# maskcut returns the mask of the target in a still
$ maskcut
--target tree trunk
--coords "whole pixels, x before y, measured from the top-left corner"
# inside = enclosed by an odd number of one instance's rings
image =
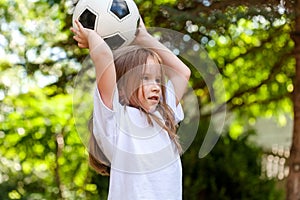
[[[294,92],[293,96],[294,112],[294,122],[292,142],[290,153],[289,168],[289,175],[287,179],[286,192],[286,200],[300,200],[300,0],[296,0],[295,3],[295,32],[293,35],[293,39],[295,42],[295,46],[294,53],[296,61],[296,75],[294,81]]]

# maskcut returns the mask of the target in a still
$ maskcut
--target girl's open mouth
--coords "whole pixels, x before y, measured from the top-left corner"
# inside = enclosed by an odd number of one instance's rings
[[[158,101],[159,99],[159,97],[157,96],[152,96],[147,99],[151,100],[155,100]]]

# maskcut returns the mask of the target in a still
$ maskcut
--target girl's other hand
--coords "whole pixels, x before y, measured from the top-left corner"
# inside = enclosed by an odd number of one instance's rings
[[[136,34],[135,41],[134,39],[133,44],[142,45],[144,45],[148,43],[146,42],[150,40],[153,39],[151,35],[148,32],[141,17],[140,18],[140,23]]]
[[[94,30],[88,29],[83,27],[81,23],[76,19],[75,22],[76,24],[78,29],[77,29],[73,27],[71,27],[71,31],[76,35],[73,36],[73,40],[74,38],[78,43],[78,47],[83,48],[89,48],[88,37],[90,33],[91,32]]]

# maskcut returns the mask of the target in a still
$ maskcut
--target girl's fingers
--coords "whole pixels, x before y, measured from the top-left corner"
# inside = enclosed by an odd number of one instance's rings
[[[76,33],[76,29],[72,27],[70,29],[75,35]]]
[[[83,30],[83,26],[82,25],[79,21],[80,20],[76,19],[75,22],[80,32],[81,31]]]
[[[74,34],[73,39],[77,41],[77,43],[78,47],[83,48],[88,48],[87,33],[87,31],[78,20],[77,18],[75,21],[75,23],[77,28],[73,27],[71,27],[71,30]]]
[[[139,28],[145,28],[145,25],[143,20],[140,16],[140,19]]]
[[[74,39],[79,43],[86,43],[86,40],[82,39],[81,37],[76,35],[75,37],[74,35]]]
[[[72,37],[74,38],[72,39],[74,39],[78,42],[80,42],[80,38],[76,35]]]
[[[77,41],[80,39],[81,32],[75,28],[72,27],[71,30],[74,34],[73,38]]]
[[[77,35],[81,32],[82,32],[83,27],[82,26],[78,20],[76,18],[75,23],[77,27],[77,29],[73,27],[70,28],[72,32],[76,35]]]

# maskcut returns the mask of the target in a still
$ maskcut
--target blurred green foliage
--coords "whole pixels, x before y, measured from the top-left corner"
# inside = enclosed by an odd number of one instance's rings
[[[81,64],[88,52],[77,47],[70,32],[72,8],[72,1],[41,1],[1,0],[0,5],[1,20],[0,49],[0,161],[0,199],[100,199],[105,199],[108,186],[108,178],[97,175],[88,167],[86,150],[76,130],[73,117],[72,99],[75,77],[82,68]],[[162,1],[136,0],[138,6],[147,26],[169,28],[189,35],[203,46],[219,68],[226,91],[226,96],[224,100],[230,113],[235,115],[234,121],[228,125],[228,130],[208,156],[203,159],[198,159],[198,152],[208,123],[205,117],[210,117],[206,107],[211,101],[208,87],[199,73],[194,70],[190,82],[199,99],[200,109],[204,117],[195,141],[183,157],[184,175],[184,199],[241,199],[245,200],[264,199],[282,199],[281,192],[276,190],[275,181],[262,179],[260,159],[263,150],[248,142],[247,127],[255,122],[257,117],[275,117],[282,126],[286,123],[285,117],[292,114],[291,94],[293,90],[292,80],[295,74],[295,61],[291,51],[295,45],[289,36],[293,28],[292,17],[288,12],[280,13],[275,9],[278,5],[269,5],[265,7],[228,6],[221,10],[215,10],[201,4],[205,1],[182,1],[166,0]],[[214,91],[218,93],[218,85]]]
[[[252,130],[249,130],[241,135],[236,139],[232,139],[226,131],[208,155],[200,160],[194,159],[198,152],[199,145],[202,141],[202,137],[206,132],[207,121],[205,122],[200,125],[198,135],[189,149],[183,156],[184,184],[184,199],[194,200],[203,199],[234,200],[260,200],[264,199],[273,200],[280,200],[284,199],[284,190],[277,188],[276,180],[263,178],[262,169],[262,160],[263,149],[257,146],[253,143],[249,141],[249,137],[256,133]]]

